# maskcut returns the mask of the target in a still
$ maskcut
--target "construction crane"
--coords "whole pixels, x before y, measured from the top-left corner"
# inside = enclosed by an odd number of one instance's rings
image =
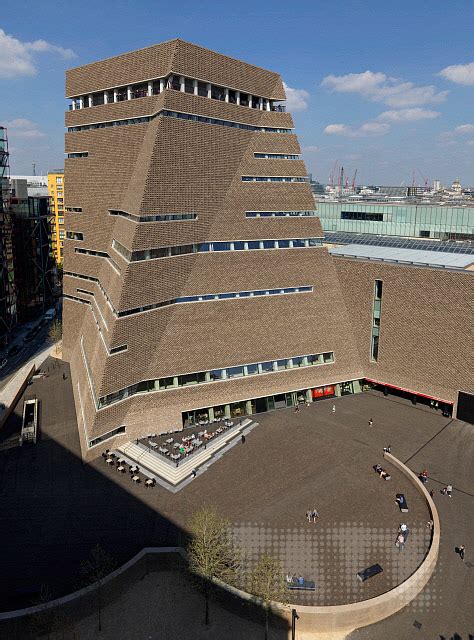
[[[353,176],[352,185],[352,191],[355,192],[356,190],[356,178],[358,171],[358,169],[356,169]]]
[[[333,167],[332,171],[329,177],[329,183],[331,187],[334,187],[334,180],[337,168],[339,162],[340,161],[336,160]]]

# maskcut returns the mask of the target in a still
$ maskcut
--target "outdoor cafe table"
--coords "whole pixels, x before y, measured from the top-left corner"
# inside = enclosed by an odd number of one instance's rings
[[[154,442],[149,442],[149,446],[154,449],[158,447],[158,443]]]
[[[121,465],[117,467],[117,471],[120,472],[125,472],[125,467]]]
[[[196,439],[192,441],[192,443],[194,446],[198,446],[202,445],[202,441],[198,439]]]
[[[170,454],[169,453],[168,449],[164,448],[165,447],[161,447],[160,446],[159,451],[162,453],[166,455]]]
[[[174,442],[174,439],[172,438],[170,438],[165,441],[167,442],[165,443],[170,444]]]
[[[136,483],[139,482],[140,478],[138,475],[134,475],[133,477],[132,475],[132,481]]]
[[[108,458],[107,457],[106,462],[108,465],[113,464],[114,464],[114,459],[112,458]]]
[[[175,443],[173,446],[174,449],[178,449],[181,445],[180,443]]]
[[[174,460],[178,460],[180,459],[180,455],[178,454],[173,454],[169,457],[172,457],[170,458]]]

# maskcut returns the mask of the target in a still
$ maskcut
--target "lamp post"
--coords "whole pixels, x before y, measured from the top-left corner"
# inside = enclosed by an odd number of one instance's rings
[[[292,611],[292,640],[295,640],[296,626],[296,620],[300,619],[299,618],[296,609],[293,608]]]

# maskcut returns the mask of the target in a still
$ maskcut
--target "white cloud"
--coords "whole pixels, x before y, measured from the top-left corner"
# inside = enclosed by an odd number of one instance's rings
[[[5,122],[5,125],[11,134],[12,138],[27,138],[31,139],[36,138],[42,138],[47,135],[41,131],[35,123],[27,119],[19,118],[11,121]]]
[[[286,96],[286,105],[289,111],[300,111],[304,110],[308,107],[308,103],[309,93],[305,90],[301,89],[297,89],[289,87],[286,83],[283,83]]]
[[[433,119],[440,116],[440,112],[417,107],[415,108],[411,108],[396,110],[391,110],[381,113],[377,118],[378,121],[397,123],[404,122],[412,122],[427,119]]]
[[[71,59],[76,55],[71,49],[67,49],[51,44],[44,40],[37,40],[33,42],[22,42],[0,29],[0,78],[11,78],[23,75],[35,75],[36,71],[34,54],[41,53],[50,53],[58,55],[64,59]]]
[[[391,129],[389,124],[371,121],[364,124],[357,128],[343,124],[331,124],[325,127],[324,132],[329,135],[338,135],[346,137],[355,137],[376,136],[385,135]]]
[[[446,99],[448,91],[438,91],[434,85],[417,86],[413,83],[390,77],[381,72],[373,72],[369,70],[356,74],[352,73],[343,76],[327,75],[320,85],[334,92],[345,93],[357,93],[375,102],[382,102],[394,108],[410,107],[430,103],[439,103]]]
[[[453,65],[447,67],[440,71],[438,75],[452,82],[463,85],[470,86],[474,85],[474,62],[465,64]]]
[[[465,125],[460,125],[456,127],[453,131],[454,134],[458,135],[462,135],[474,133],[474,124],[463,124]]]
[[[302,152],[305,153],[315,153],[320,151],[322,149],[319,147],[314,145],[310,145],[302,148]]]

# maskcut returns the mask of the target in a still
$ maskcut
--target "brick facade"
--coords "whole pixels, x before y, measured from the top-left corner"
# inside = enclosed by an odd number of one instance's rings
[[[256,159],[254,153],[298,154],[300,150],[295,134],[254,131],[158,115],[145,123],[66,133],[66,151],[87,151],[88,157],[66,159],[67,207],[82,207],[82,212],[67,214],[67,229],[82,233],[83,240],[66,240],[64,254],[64,351],[71,364],[76,404],[85,454],[87,442],[124,424],[127,439],[182,426],[182,411],[361,378],[371,370],[362,349],[366,328],[359,328],[373,304],[363,285],[371,288],[371,273],[358,264],[358,281],[344,261],[333,259],[323,247],[201,253],[128,263],[112,246],[113,239],[131,251],[207,242],[322,237],[321,225],[317,217],[246,218],[245,211],[313,211],[314,203],[308,182],[242,182],[242,176],[306,176],[303,160]],[[268,100],[284,99],[282,82],[278,75],[177,40],[71,70],[67,75],[67,95],[73,96],[176,73],[257,95]],[[167,89],[162,94],[71,111],[65,117],[69,127],[120,119],[154,116],[164,109],[256,126],[291,130],[293,124],[290,113],[260,110]],[[334,363],[133,396],[99,410],[96,399],[142,381],[328,351],[335,352]],[[285,288],[312,285],[313,292],[173,305],[119,318],[119,312],[190,295]],[[110,209],[142,216],[195,213],[198,220],[139,222],[109,214]],[[110,258],[77,253],[75,249],[103,252]],[[126,344],[127,350],[112,355],[109,350]],[[403,278],[395,268],[388,278]],[[82,348],[89,364],[91,382],[87,373]],[[95,280],[73,277],[69,273],[91,277]]]

